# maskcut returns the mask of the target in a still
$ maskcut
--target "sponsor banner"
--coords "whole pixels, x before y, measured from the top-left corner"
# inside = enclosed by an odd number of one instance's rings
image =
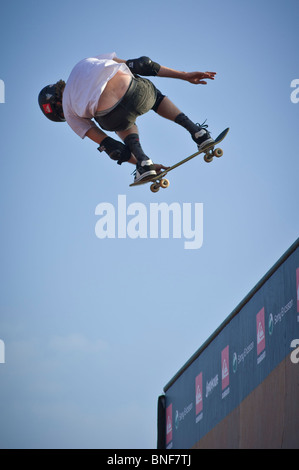
[[[166,438],[167,446],[174,448],[190,448],[238,406],[276,367],[286,356],[291,354],[290,345],[295,338],[299,338],[299,246],[275,270],[271,271],[271,276],[257,289],[247,302],[242,304],[237,314],[230,317],[218,334],[213,337],[189,365],[182,370],[166,391],[166,419],[167,423]],[[175,422],[172,426],[172,413]]]

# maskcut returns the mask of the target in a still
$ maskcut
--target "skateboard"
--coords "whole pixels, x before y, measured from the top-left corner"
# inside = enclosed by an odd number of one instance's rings
[[[169,179],[164,178],[169,172],[178,167],[202,153],[204,153],[203,157],[206,162],[210,163],[213,159],[213,157],[222,157],[223,153],[222,149],[218,148],[215,149],[215,146],[223,140],[226,136],[230,128],[226,128],[223,132],[222,131],[212,144],[201,150],[193,154],[172,166],[165,170],[154,176],[149,176],[149,177],[137,182],[134,182],[128,186],[132,187],[148,183],[152,183],[150,188],[153,193],[158,192],[160,188],[167,188],[169,185]]]

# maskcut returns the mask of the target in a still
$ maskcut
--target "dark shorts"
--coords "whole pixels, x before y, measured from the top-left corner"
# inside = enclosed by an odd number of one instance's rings
[[[157,111],[157,109],[165,96],[158,90],[150,80],[138,76],[133,78],[127,91],[117,106],[107,114],[103,116],[95,116],[95,119],[103,130],[112,131],[123,131],[128,129],[134,125],[137,117],[151,110]]]

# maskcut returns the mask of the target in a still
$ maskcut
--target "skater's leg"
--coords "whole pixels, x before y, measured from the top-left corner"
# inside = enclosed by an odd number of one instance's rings
[[[212,140],[207,130],[203,128],[198,124],[193,123],[168,97],[164,97],[156,111],[159,115],[176,123],[185,128],[191,134],[192,138],[199,146],[203,146],[209,144]]]
[[[138,129],[136,124],[133,125],[133,126],[128,129],[124,131],[118,131],[117,134],[124,142],[129,148],[138,161],[150,160],[149,159],[149,157],[145,154],[143,150],[140,142]]]
[[[176,117],[181,113],[180,109],[167,97],[164,97],[156,111],[159,115],[169,120],[174,121],[175,121]]]
[[[192,135],[198,131],[198,125],[192,122],[168,97],[165,97],[157,109],[157,113],[161,116],[165,118],[175,122],[188,130]]]
[[[117,132],[118,136],[120,137],[129,148],[131,152],[135,157],[137,161],[135,178],[135,182],[139,181],[147,177],[151,177],[156,175],[155,167],[152,161],[144,152],[140,143],[137,125],[135,124],[127,130]]]

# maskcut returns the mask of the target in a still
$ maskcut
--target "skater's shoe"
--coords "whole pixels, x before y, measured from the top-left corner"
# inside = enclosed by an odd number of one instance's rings
[[[197,124],[198,128],[198,131],[197,131],[192,135],[192,139],[197,143],[198,149],[199,151],[204,150],[206,146],[207,147],[211,146],[214,142],[210,134],[207,130],[208,124],[207,126],[204,122],[202,125]]]
[[[138,161],[138,162],[136,166],[135,176],[134,181],[135,183],[148,178],[149,179],[151,178],[157,174],[155,168],[155,167],[151,159],[146,159],[148,160]]]

